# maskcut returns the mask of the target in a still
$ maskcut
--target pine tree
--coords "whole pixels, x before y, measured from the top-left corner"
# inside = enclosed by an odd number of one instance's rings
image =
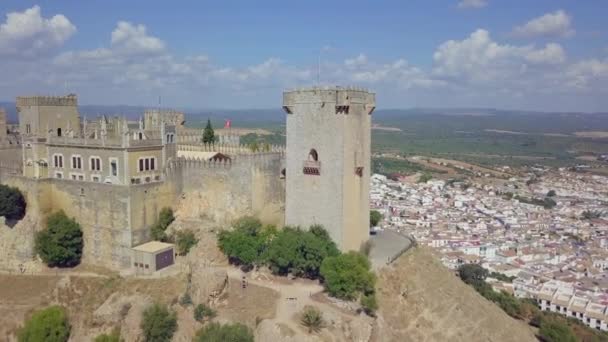
[[[202,136],[203,143],[207,144],[211,144],[215,142],[215,135],[209,118],[206,126],[203,132],[203,138]]]

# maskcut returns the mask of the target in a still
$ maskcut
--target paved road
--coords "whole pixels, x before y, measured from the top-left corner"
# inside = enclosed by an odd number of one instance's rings
[[[404,249],[410,247],[411,243],[410,239],[403,235],[391,230],[386,229],[375,234],[370,236],[370,240],[373,244],[370,254],[370,258],[372,265],[375,269],[386,265],[388,261]]]

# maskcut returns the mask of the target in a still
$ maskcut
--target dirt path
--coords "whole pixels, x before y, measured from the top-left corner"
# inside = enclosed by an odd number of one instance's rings
[[[231,267],[226,268],[229,278],[241,282],[244,278],[247,283],[271,289],[279,293],[279,299],[276,305],[276,315],[274,319],[275,323],[281,323],[293,330],[302,333],[307,333],[300,325],[297,316],[307,305],[313,305],[326,312],[329,311],[337,312],[339,310],[330,305],[315,300],[313,296],[323,292],[324,288],[317,282],[296,279],[285,284],[284,280],[263,274],[259,275],[266,277],[266,279],[254,278],[237,268]]]

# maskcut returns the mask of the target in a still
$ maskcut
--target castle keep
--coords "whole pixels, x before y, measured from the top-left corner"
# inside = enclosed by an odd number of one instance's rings
[[[345,88],[312,89],[285,92],[284,108],[287,112],[287,150],[281,146],[271,146],[261,152],[238,144],[238,130],[227,128],[218,131],[220,144],[208,145],[201,144],[201,131],[184,127],[184,114],[176,111],[149,110],[137,121],[129,121],[124,118],[103,116],[90,120],[81,118],[76,95],[57,97],[18,97],[17,104],[21,144],[7,151],[18,157],[9,160],[3,153],[0,165],[0,182],[20,188],[26,197],[29,215],[40,217],[32,230],[13,232],[21,235],[19,242],[4,241],[17,249],[1,251],[0,259],[32,259],[34,231],[44,228],[44,217],[61,209],[82,224],[84,240],[83,262],[118,270],[128,270],[134,267],[134,247],[150,241],[150,227],[155,223],[162,208],[179,206],[181,218],[223,227],[243,215],[255,215],[267,223],[307,226],[318,223],[324,225],[342,250],[354,250],[367,240],[369,229],[370,115],[374,105],[374,95],[364,90]]]
[[[284,92],[283,107],[287,115],[286,202],[286,224],[296,226],[307,227],[313,224],[321,224],[327,229],[333,239],[342,250],[358,250],[369,237],[369,207],[371,114],[375,107],[375,95],[365,90],[352,88],[331,87],[304,89]]]

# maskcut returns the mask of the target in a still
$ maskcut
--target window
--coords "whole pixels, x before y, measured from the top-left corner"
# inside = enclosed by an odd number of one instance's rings
[[[151,157],[145,157],[139,159],[138,163],[139,169],[138,167],[139,172],[147,171],[156,169],[156,165],[155,158]]]
[[[92,181],[95,182],[100,182],[100,177],[98,176],[92,176]]]
[[[71,179],[73,180],[77,180],[77,175],[73,174],[71,174]]]
[[[93,171],[101,171],[101,158],[97,157],[91,157],[90,160],[90,170]]]
[[[56,172],[55,175],[56,178],[61,179],[63,178],[63,174],[60,172]]]
[[[143,140],[143,133],[140,132],[138,135],[139,140]]]
[[[312,161],[318,161],[318,154],[316,150],[315,149],[311,149],[309,153],[309,160]]]
[[[57,130],[57,136],[60,137],[62,136],[62,130],[63,129],[59,128]]]
[[[72,169],[82,169],[82,157],[78,155],[73,155],[72,158]]]
[[[54,154],[53,157],[53,166],[56,168],[63,168],[63,155],[59,154]]]
[[[113,158],[109,160],[111,161],[110,162],[111,176],[117,176],[118,172],[117,166],[118,168],[118,161],[114,158]]]
[[[363,175],[363,167],[356,167],[355,170],[355,174],[360,177],[364,176]]]
[[[27,134],[31,133],[31,126],[30,124],[26,124],[26,133],[29,133]]]

